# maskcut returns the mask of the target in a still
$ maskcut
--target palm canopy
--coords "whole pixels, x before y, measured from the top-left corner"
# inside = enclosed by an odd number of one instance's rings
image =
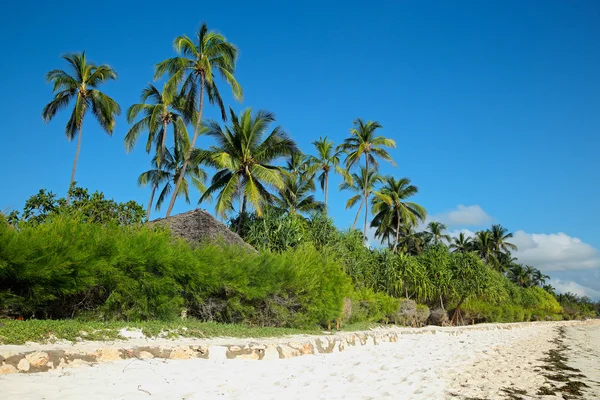
[[[141,99],[142,103],[132,105],[127,112],[127,123],[133,123],[140,113],[143,117],[138,122],[134,123],[127,133],[124,139],[126,151],[130,152],[134,147],[142,132],[147,131],[148,135],[145,149],[148,154],[154,142],[158,165],[162,161],[162,155],[167,149],[168,126],[173,125],[174,147],[179,147],[185,151],[189,148],[189,137],[185,123],[192,118],[184,117],[182,108],[183,104],[182,98],[165,84],[161,93],[154,85],[150,84],[142,90]]]
[[[181,92],[186,98],[186,106],[189,111],[195,110],[199,101],[198,93],[206,91],[209,101],[213,104],[217,104],[221,111],[222,119],[226,120],[226,112],[224,104],[214,79],[216,71],[231,87],[234,97],[240,101],[244,95],[241,87],[234,76],[235,69],[238,53],[236,46],[226,40],[222,34],[214,31],[209,31],[207,25],[203,23],[194,39],[184,35],[176,37],[173,44],[175,49],[180,55],[158,63],[155,68],[155,79],[159,79],[166,73],[170,76],[166,84],[173,90],[181,84]]]
[[[63,56],[69,65],[71,74],[63,70],[58,69],[50,71],[46,74],[46,81],[53,84],[54,99],[43,108],[42,115],[44,121],[49,122],[59,110],[67,106],[72,99],[76,101],[70,118],[67,123],[65,132],[69,140],[73,139],[82,127],[85,114],[89,108],[98,122],[107,133],[112,135],[115,124],[115,117],[120,114],[120,107],[114,100],[96,88],[107,81],[117,79],[117,73],[108,65],[97,65],[87,61],[86,54],[82,52]]]
[[[290,213],[290,214],[315,212],[322,212],[325,207],[324,203],[317,201],[312,194],[315,190],[314,180],[306,178],[305,174],[284,173],[283,178],[284,188],[278,189],[277,194],[273,199],[275,208],[281,211]]]
[[[372,227],[378,227],[382,226],[393,227],[395,233],[394,250],[396,250],[402,225],[414,226],[425,220],[427,214],[425,209],[417,203],[411,202],[406,200],[418,193],[418,188],[411,184],[410,179],[404,177],[397,180],[393,177],[386,177],[383,186],[380,190],[374,192],[373,208],[374,218],[371,224]]]
[[[324,193],[325,197],[325,206],[328,202],[328,193],[329,175],[332,170],[341,175],[347,178],[346,170],[339,167],[343,151],[334,147],[334,143],[326,137],[320,139],[312,142],[317,152],[317,155],[308,157],[307,161],[309,165],[309,171],[314,172],[317,176],[321,189]]]
[[[270,202],[272,195],[267,188],[284,189],[284,182],[280,168],[272,164],[277,159],[288,156],[298,151],[295,143],[284,131],[280,126],[275,127],[272,131],[268,133],[268,125],[276,120],[273,113],[261,110],[252,115],[252,109],[247,109],[241,112],[238,118],[230,108],[231,124],[222,128],[218,123],[213,121],[208,124],[207,134],[217,140],[217,145],[210,148],[201,155],[200,161],[218,169],[217,173],[213,176],[210,186],[199,200],[202,202],[213,194],[217,193],[215,209],[216,213],[223,216],[233,209],[234,199],[239,198],[241,207],[240,212],[244,214],[247,201],[253,206],[259,216],[262,215],[263,205]]]
[[[356,215],[352,228],[354,230],[362,209],[365,203],[365,186],[370,194],[376,184],[380,183],[384,178],[374,170],[367,172],[366,167],[360,167],[360,174],[354,173],[350,174],[350,179],[342,182],[339,187],[340,190],[348,190],[356,194],[346,202],[346,209],[353,207],[360,202],[359,208]]]
[[[510,253],[510,251],[514,251],[518,250],[517,246],[507,241],[509,239],[513,237],[513,234],[508,232],[508,230],[499,224],[494,224],[490,230],[492,243],[495,251],[499,253],[500,252]]]
[[[354,121],[354,126],[350,131],[351,136],[345,140],[338,148],[346,153],[346,164],[347,168],[352,167],[364,155],[366,159],[367,166],[371,165],[376,168],[379,165],[377,157],[395,164],[385,147],[391,148],[395,148],[396,144],[394,140],[386,138],[382,136],[375,136],[376,130],[383,127],[376,121],[369,121],[365,122],[359,118]]]
[[[73,110],[65,128],[65,132],[69,141],[78,136],[77,148],[69,188],[73,186],[81,146],[82,128],[85,115],[89,109],[104,131],[110,135],[114,132],[115,117],[120,114],[120,108],[116,101],[97,89],[104,82],[117,79],[117,73],[108,65],[97,65],[88,61],[84,52],[64,56],[62,57],[69,65],[69,72],[58,69],[49,71],[46,75],[46,81],[53,84],[54,98],[43,108],[42,115],[44,122],[48,122],[52,120],[58,111],[66,107],[73,99],[74,103]],[[70,199],[70,189],[67,196],[67,203]]]
[[[454,251],[464,253],[471,251],[473,248],[473,242],[470,237],[466,236],[464,232],[460,232],[458,237],[454,237],[450,245],[450,249],[454,249]]]
[[[439,222],[431,221],[427,226],[427,233],[433,240],[434,244],[438,244],[441,240],[445,240],[450,243],[451,236],[443,233],[447,228],[445,224]]]
[[[166,148],[163,159],[159,162],[158,153],[154,156],[151,162],[153,168],[141,174],[138,178],[138,186],[145,186],[149,184],[153,187],[148,209],[148,217],[155,191],[159,186],[164,184],[156,203],[155,210],[159,211],[166,198],[173,190],[173,186],[182,172],[182,167],[184,160],[184,149],[176,147],[170,150]],[[184,196],[187,203],[190,204],[188,179],[191,180],[192,185],[202,193],[206,190],[204,182],[206,181],[207,173],[197,165],[186,170],[185,174],[176,197]]]

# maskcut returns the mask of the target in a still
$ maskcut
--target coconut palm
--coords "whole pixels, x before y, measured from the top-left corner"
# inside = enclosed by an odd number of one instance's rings
[[[430,235],[435,245],[439,244],[441,240],[445,240],[450,243],[451,238],[449,235],[442,233],[447,229],[445,224],[438,222],[431,221],[427,226],[427,234]]]
[[[132,124],[140,113],[144,116],[130,128],[124,139],[126,151],[130,152],[134,147],[142,131],[148,131],[148,136],[145,149],[148,154],[154,142],[155,148],[157,165],[161,164],[163,156],[167,149],[168,126],[173,125],[174,147],[189,148],[189,138],[182,110],[182,98],[176,95],[174,88],[164,85],[161,93],[154,85],[150,84],[142,90],[141,103],[132,105],[127,112],[127,122]]]
[[[354,230],[361,212],[366,200],[365,193],[370,193],[376,184],[381,182],[383,178],[374,170],[368,171],[363,167],[361,167],[360,174],[354,173],[351,174],[349,180],[346,180],[340,184],[339,189],[353,191],[351,192],[357,193],[347,201],[346,209],[353,207],[360,201],[360,204],[354,221],[351,229]],[[366,186],[367,190],[364,190]]]
[[[547,279],[551,279],[550,278],[549,276],[544,274],[539,270],[535,268],[534,269],[532,273],[532,281],[533,285],[543,287],[545,284]]]
[[[458,237],[454,237],[450,245],[450,249],[454,249],[454,251],[464,253],[471,251],[473,248],[473,242],[470,237],[466,236],[464,232],[460,232]]]
[[[523,265],[519,264],[513,264],[510,268],[507,275],[510,280],[516,284],[523,287],[527,287],[531,286],[533,268],[529,266],[524,267]]]
[[[302,174],[284,173],[283,178],[284,187],[278,190],[276,195],[273,200],[275,209],[291,214],[302,213],[307,213],[315,211],[322,212],[325,208],[324,203],[317,201],[312,193],[316,190],[313,179],[306,179],[306,176]]]
[[[231,124],[222,128],[218,123],[213,121],[208,124],[207,134],[215,138],[218,144],[204,153],[200,160],[205,163],[218,169],[217,173],[213,176],[210,186],[202,196],[200,202],[206,199],[214,193],[218,193],[215,210],[218,215],[224,216],[233,209],[232,205],[235,198],[240,198],[240,217],[238,221],[238,232],[242,225],[242,220],[246,210],[247,201],[253,206],[259,216],[262,215],[263,204],[271,202],[272,195],[266,188],[284,189],[284,182],[280,168],[272,164],[277,159],[288,156],[298,151],[295,143],[283,130],[280,126],[275,127],[270,133],[267,132],[268,126],[276,119],[272,113],[265,111],[257,111],[253,117],[251,109],[247,109],[241,112],[238,118],[230,108]]]
[[[376,130],[383,127],[377,122],[373,121],[364,122],[359,118],[354,121],[354,128],[350,129],[351,136],[345,140],[338,148],[346,153],[346,167],[349,169],[360,160],[363,155],[365,159],[365,168],[367,175],[371,169],[378,169],[378,158],[392,162],[395,165],[390,154],[383,147],[395,148],[396,144],[394,140],[386,138],[382,136],[375,136]],[[368,186],[364,185],[364,197],[366,201],[363,235],[366,237],[369,208],[369,200],[370,192]]]
[[[517,246],[507,241],[509,239],[513,237],[513,234],[508,232],[506,228],[503,227],[499,224],[494,224],[490,230],[492,243],[493,243],[494,251],[497,253],[503,252],[506,253],[510,253],[510,251],[514,251],[518,250]]]
[[[166,148],[160,163],[158,153],[154,156],[151,162],[153,168],[141,174],[138,178],[138,185],[143,186],[150,184],[152,189],[147,212],[147,219],[150,220],[150,213],[155,193],[159,186],[164,184],[156,203],[155,209],[159,211],[166,198],[171,192],[181,173],[183,173],[184,155],[188,149],[175,147],[170,151]],[[186,203],[190,204],[189,191],[189,186],[188,179],[202,194],[206,189],[204,183],[206,179],[206,172],[196,165],[185,171],[185,176],[181,181],[182,183],[179,188],[179,192],[176,197],[185,196]]]
[[[70,68],[70,73],[59,69],[49,71],[46,75],[46,81],[53,84],[54,99],[43,108],[42,117],[45,123],[51,121],[58,111],[68,105],[70,101],[74,99],[74,107],[66,126],[65,132],[68,140],[72,140],[77,136],[77,148],[69,188],[73,187],[81,145],[83,121],[87,111],[90,110],[104,131],[112,136],[115,124],[115,116],[120,115],[120,108],[116,101],[97,89],[99,85],[109,80],[116,80],[117,76],[116,72],[108,65],[97,65],[87,61],[86,54],[84,52],[63,56]],[[67,204],[70,204],[70,189],[67,195]]]
[[[405,224],[400,226],[400,233],[396,249],[397,252],[413,256],[419,255],[425,250],[426,246],[426,236],[421,232],[416,232],[413,227]]]
[[[242,100],[242,88],[236,80],[234,74],[238,51],[234,45],[228,42],[224,36],[214,31],[209,31],[207,25],[203,23],[194,40],[185,35],[177,37],[174,41],[174,46],[180,56],[168,59],[157,64],[155,70],[155,80],[161,77],[167,72],[170,76],[166,84],[173,88],[181,84],[181,94],[185,98],[186,114],[193,115],[196,109],[194,133],[191,145],[186,155],[182,168],[183,172],[176,183],[174,193],[170,201],[166,216],[170,215],[182,180],[196,142],[201,130],[205,92],[210,103],[218,105],[221,110],[222,119],[226,120],[226,113],[224,105],[214,79],[217,72],[231,86],[234,97],[238,100]]]
[[[492,236],[490,230],[485,230],[476,232],[475,237],[473,241],[473,248],[479,255],[483,260],[487,262],[491,262],[494,257],[494,244],[492,240]]]
[[[328,201],[329,175],[332,170],[346,177],[346,171],[339,167],[340,162],[340,158],[343,153],[341,150],[335,148],[333,142],[327,139],[327,137],[320,139],[312,142],[317,151],[317,156],[310,156],[307,161],[311,165],[310,170],[319,171],[317,179],[318,179],[325,198],[325,207],[327,207]]]
[[[396,251],[399,239],[400,231],[400,225],[405,224],[411,226],[416,226],[418,222],[424,221],[426,217],[426,212],[424,208],[416,203],[405,200],[418,193],[418,188],[411,184],[410,179],[404,177],[397,180],[393,177],[386,177],[380,190],[374,192],[373,209],[374,218],[371,224],[372,228],[381,225],[394,226],[395,235],[393,251]]]

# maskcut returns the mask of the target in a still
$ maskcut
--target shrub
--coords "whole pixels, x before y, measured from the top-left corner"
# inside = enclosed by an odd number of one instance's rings
[[[434,308],[430,313],[429,317],[427,322],[432,325],[444,326],[449,324],[450,321],[447,313],[446,310],[439,308]]]
[[[61,318],[78,316],[84,318],[138,320],[176,318],[185,307],[189,315],[220,322],[243,322],[248,324],[293,327],[322,325],[342,315],[344,299],[352,292],[351,282],[332,253],[316,251],[312,246],[303,246],[279,254],[271,253],[253,254],[238,248],[212,245],[194,248],[182,240],[172,238],[168,231],[162,229],[119,225],[115,222],[103,224],[85,223],[69,216],[57,215],[40,224],[23,224],[18,232],[5,222],[0,223],[0,299],[4,313],[39,318]],[[377,308],[383,311],[388,307],[381,296],[376,296]]]

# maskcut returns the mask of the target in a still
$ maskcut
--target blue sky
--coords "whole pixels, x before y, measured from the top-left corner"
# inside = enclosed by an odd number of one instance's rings
[[[497,221],[517,233],[523,259],[549,272],[560,289],[576,291],[600,298],[600,213],[598,209],[600,160],[597,154],[600,143],[600,4],[596,1],[467,1],[345,2],[343,9],[332,2],[208,2],[184,4],[172,10],[165,2],[103,2],[101,8],[62,2],[28,1],[5,4],[0,19],[0,40],[2,47],[0,112],[2,116],[4,181],[0,209],[22,208],[26,198],[43,187],[63,195],[68,185],[75,148],[63,135],[68,112],[63,112],[48,125],[40,117],[43,106],[52,98],[51,87],[44,82],[44,74],[50,69],[66,67],[60,55],[85,49],[91,61],[110,64],[119,74],[119,80],[102,88],[125,108],[138,101],[141,89],[153,80],[153,64],[173,55],[172,39],[179,34],[192,35],[204,20],[241,49],[236,74],[245,91],[244,102],[236,104],[223,85],[224,100],[238,111],[246,107],[269,109],[306,152],[311,152],[311,141],[326,135],[337,143],[344,139],[355,117],[378,120],[385,128],[380,133],[396,140],[398,147],[391,152],[398,166],[382,165],[383,173],[410,177],[421,191],[415,200],[427,208],[432,218],[446,222],[451,230],[465,229],[473,231]],[[150,190],[136,186],[137,176],[149,167],[149,157],[140,145],[132,154],[125,154],[122,140],[128,128],[122,114],[112,138],[103,133],[91,117],[85,122],[77,182],[121,201],[131,199],[146,203]],[[343,210],[348,194],[336,191],[336,178],[330,187],[331,213],[340,227],[350,226],[356,212]],[[194,195],[191,207],[179,200],[175,213],[194,207],[199,195]],[[217,118],[217,109],[208,107],[207,116]],[[199,147],[211,145],[206,138],[199,139]],[[212,211],[213,204],[201,206]]]

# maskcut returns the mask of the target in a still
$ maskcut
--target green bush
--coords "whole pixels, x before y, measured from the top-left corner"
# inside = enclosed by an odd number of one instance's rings
[[[40,318],[56,318],[77,317],[106,320],[173,319],[186,309],[189,315],[219,322],[235,322],[266,326],[299,327],[324,325],[330,320],[341,317],[344,299],[352,293],[351,282],[331,252],[319,252],[311,246],[302,246],[280,254],[270,253],[255,254],[233,247],[205,246],[194,249],[182,240],[173,239],[168,231],[137,226],[123,226],[116,223],[92,224],[71,217],[58,215],[41,224],[25,223],[17,230],[4,222],[0,223],[0,313]]]

